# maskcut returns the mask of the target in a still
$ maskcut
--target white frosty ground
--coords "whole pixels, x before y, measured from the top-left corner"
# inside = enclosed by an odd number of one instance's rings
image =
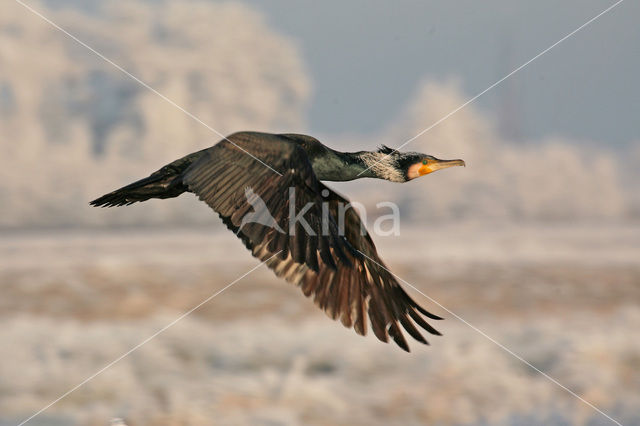
[[[296,289],[272,277],[269,272],[260,269],[33,420],[32,424],[107,424],[111,418],[122,417],[128,425],[285,424],[610,424],[606,419],[413,291],[422,304],[448,319],[437,324],[445,337],[431,338],[430,348],[413,344],[411,355],[369,336],[365,339],[326,318]],[[640,345],[635,337],[640,323],[640,231],[635,227],[502,227],[492,232],[487,225],[428,230],[404,229],[399,238],[378,238],[380,250],[392,269],[449,309],[462,316],[624,424],[640,424]],[[0,337],[0,424],[14,424],[36,411],[256,264],[231,234],[200,230],[29,233],[4,235],[0,241],[0,312],[3,322]]]

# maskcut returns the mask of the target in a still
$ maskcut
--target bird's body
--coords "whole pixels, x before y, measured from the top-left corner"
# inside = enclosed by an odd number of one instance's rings
[[[401,331],[400,325],[416,340],[427,343],[414,324],[433,334],[440,334],[422,318],[441,319],[422,308],[403,290],[378,256],[375,246],[354,209],[349,207],[349,201],[324,185],[321,181],[346,181],[366,177],[404,182],[442,168],[465,164],[462,160],[443,161],[420,153],[399,153],[385,147],[373,152],[365,151],[346,153],[332,150],[310,136],[291,134],[280,135],[252,132],[240,132],[229,136],[212,147],[188,155],[171,163],[145,178],[103,196],[90,203],[95,206],[119,206],[154,198],[171,198],[186,192],[193,192],[219,214],[225,225],[239,237],[254,256],[263,261],[279,276],[296,285],[333,319],[340,319],[345,326],[352,327],[360,334],[366,334],[368,316],[374,334],[385,343],[390,335],[399,346],[408,351],[408,346]]]

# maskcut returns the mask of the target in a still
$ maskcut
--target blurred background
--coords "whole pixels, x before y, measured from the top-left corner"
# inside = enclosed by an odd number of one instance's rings
[[[400,236],[375,237],[380,253],[394,272],[623,424],[640,424],[640,167],[640,84],[639,3],[625,1],[402,149],[466,160],[468,167],[439,173],[404,185],[367,181],[331,184],[334,188],[368,207],[370,226],[379,201],[396,201],[402,213]],[[0,352],[0,425],[20,422],[257,264],[207,207],[190,195],[117,209],[91,209],[87,201],[148,174],[176,158],[216,143],[221,138],[16,2],[0,4],[0,291]],[[381,143],[397,148],[497,81],[614,3],[610,1],[443,2],[325,1],[117,1],[42,0],[24,2],[223,134],[241,130],[308,133],[339,150],[373,149]],[[326,318],[301,292],[261,268],[28,423],[41,425],[104,424],[120,416],[130,425],[279,424],[612,424],[608,419],[510,355],[428,299],[408,288],[415,299],[447,320],[438,324],[444,336],[407,354],[370,336],[363,338]]]

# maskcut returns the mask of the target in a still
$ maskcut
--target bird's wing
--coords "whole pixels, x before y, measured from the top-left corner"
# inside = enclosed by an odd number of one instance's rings
[[[347,328],[353,326],[358,333],[364,335],[366,331],[365,311],[368,314],[374,334],[385,343],[390,335],[400,347],[408,351],[408,346],[400,329],[399,324],[414,338],[422,343],[429,344],[415,326],[414,323],[435,336],[441,334],[425,321],[424,316],[436,320],[442,319],[427,311],[416,303],[403,289],[378,255],[376,248],[357,211],[349,206],[349,200],[322,184],[323,190],[328,190],[328,196],[323,198],[328,201],[331,216],[338,221],[341,213],[344,217],[343,235],[355,251],[355,255],[349,252],[350,261],[354,264],[353,268],[343,272],[339,270],[324,279],[322,274],[307,272],[300,285],[305,295],[309,296],[313,294],[315,303],[334,319],[340,319]]]
[[[414,324],[433,334],[440,334],[424,320],[423,315],[433,319],[441,319],[422,308],[401,288],[394,276],[385,269],[372,241],[363,226],[360,217],[354,209],[347,209],[344,214],[344,232],[340,232],[338,221],[341,205],[346,206],[348,201],[321,183],[314,174],[305,151],[295,143],[274,135],[241,133],[222,141],[205,152],[184,174],[183,183],[202,200],[217,212],[227,227],[237,235],[254,256],[263,261],[279,276],[296,285],[333,319],[339,319],[347,327],[353,327],[360,335],[365,335],[368,315],[374,334],[382,341],[387,342],[389,335],[404,350],[410,350],[399,326],[420,342],[427,343]],[[290,218],[303,212],[308,227],[299,221],[290,227]],[[262,199],[264,203],[247,202],[247,188]],[[272,217],[281,229],[260,224],[272,223]],[[253,213],[251,223],[241,220],[249,213]],[[255,211],[261,204],[266,206],[266,211]]]

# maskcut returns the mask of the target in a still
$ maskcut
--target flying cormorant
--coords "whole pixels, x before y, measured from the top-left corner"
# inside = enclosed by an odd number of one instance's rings
[[[365,177],[405,182],[440,169],[464,164],[463,160],[440,160],[431,156],[415,152],[401,153],[384,146],[377,151],[341,152],[328,148],[313,137],[297,134],[275,134],[239,131],[209,148],[190,154],[167,165],[145,178],[91,201],[90,205],[107,207],[127,205],[152,198],[171,198],[190,191],[216,211],[226,226],[238,236],[255,257],[265,262],[277,275],[296,285],[334,320],[340,319],[344,325],[362,335],[367,333],[367,315],[374,334],[380,340],[387,343],[389,335],[403,350],[410,351],[400,325],[416,340],[428,344],[414,324],[434,335],[441,335],[422,316],[435,320],[442,319],[418,305],[402,288],[394,276],[383,267],[373,242],[354,208],[345,208],[350,202],[320,181],[347,181]],[[245,220],[248,214],[253,214],[253,220]]]

